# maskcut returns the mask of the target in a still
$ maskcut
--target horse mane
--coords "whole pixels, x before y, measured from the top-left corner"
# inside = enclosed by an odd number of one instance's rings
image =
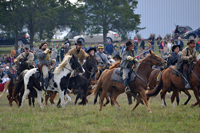
[[[59,66],[55,68],[54,73],[55,74],[59,74],[61,72],[62,68],[68,64],[69,60],[72,56],[70,55],[65,55],[64,59],[63,60],[59,65]]]
[[[121,61],[117,61],[117,62],[113,64],[113,65],[109,67],[109,69],[118,68],[116,67],[120,66]]]

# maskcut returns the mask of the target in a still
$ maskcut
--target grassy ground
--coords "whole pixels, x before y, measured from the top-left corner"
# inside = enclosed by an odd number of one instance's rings
[[[39,107],[36,100],[36,108],[29,107],[27,102],[24,106],[24,108],[18,108],[14,103],[13,107],[9,107],[7,99],[5,94],[0,100],[0,133],[19,132],[25,133],[30,132],[70,132],[74,133],[78,132],[83,133],[85,132],[90,133],[102,132],[103,133],[111,132],[115,133],[122,132],[195,132],[199,132],[200,114],[199,107],[191,108],[190,109],[190,105],[196,100],[192,94],[192,98],[188,105],[184,106],[177,106],[174,108],[172,108],[169,97],[171,94],[167,94],[166,101],[168,106],[164,108],[161,108],[161,103],[160,96],[155,97],[150,100],[150,107],[153,113],[152,114],[148,114],[146,106],[140,105],[138,107],[134,112],[129,111],[132,109],[133,105],[128,105],[126,97],[127,95],[123,94],[119,96],[118,100],[122,108],[119,112],[115,106],[107,105],[100,113],[98,110],[100,105],[93,105],[93,96],[89,96],[89,104],[85,106],[73,105],[75,97],[71,95],[72,102],[66,106],[66,110],[49,105],[42,110]],[[180,94],[180,101],[182,105],[187,98],[184,94]],[[56,98],[56,102],[59,100]]]

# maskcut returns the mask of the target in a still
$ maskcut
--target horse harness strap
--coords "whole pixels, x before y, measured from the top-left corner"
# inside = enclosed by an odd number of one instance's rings
[[[192,69],[191,71],[192,73],[199,82],[200,80],[196,75]]]
[[[148,84],[145,80],[136,73],[134,72],[138,78],[142,80],[146,85]]]

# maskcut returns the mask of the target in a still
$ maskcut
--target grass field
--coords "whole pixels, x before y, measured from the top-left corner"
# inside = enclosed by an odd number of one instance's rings
[[[22,133],[35,132],[33,133],[42,132],[63,132],[70,133],[68,132],[77,133],[104,133],[135,132],[157,132],[161,133],[166,132],[190,132],[195,133],[199,132],[200,118],[200,111],[199,107],[190,108],[190,106],[195,100],[191,90],[192,98],[187,106],[177,106],[173,109],[171,105],[170,100],[171,93],[166,96],[167,107],[161,109],[161,103],[160,96],[155,97],[150,100],[150,107],[153,113],[152,114],[148,114],[146,106],[140,105],[138,107],[134,112],[129,111],[132,109],[133,105],[128,105],[125,93],[118,96],[118,100],[121,105],[121,111],[117,110],[116,106],[112,107],[110,104],[104,107],[102,111],[98,111],[100,105],[93,105],[93,96],[89,96],[89,104],[85,106],[73,105],[74,100],[76,96],[71,95],[72,102],[66,106],[65,111],[61,108],[57,108],[56,106],[48,105],[42,111],[39,107],[36,100],[36,108],[30,107],[29,108],[27,100],[23,108],[18,108],[14,102],[13,107],[9,107],[7,98],[5,94],[0,100],[0,133],[13,133],[18,132]],[[183,104],[187,98],[185,94],[180,94],[180,103]],[[56,98],[56,102],[59,100]]]

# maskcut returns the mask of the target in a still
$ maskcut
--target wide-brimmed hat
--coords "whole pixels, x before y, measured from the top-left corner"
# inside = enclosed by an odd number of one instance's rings
[[[100,44],[98,45],[98,49],[104,49],[104,45]]]
[[[134,44],[130,41],[129,40],[126,44],[126,47],[134,46]]]
[[[194,40],[190,40],[187,44],[188,45],[192,43],[193,44],[195,44],[195,41]]]
[[[90,47],[86,52],[88,53],[93,50],[95,51],[93,52],[96,52],[96,48],[92,47]]]
[[[116,58],[121,60],[122,58],[121,59],[120,55],[116,54],[118,55],[116,55],[112,58]]]
[[[82,42],[81,41],[76,41],[78,42],[74,44],[76,45],[82,45]]]
[[[176,49],[178,46],[180,50],[180,45],[175,45],[172,47],[172,51],[173,53],[174,49]]]

